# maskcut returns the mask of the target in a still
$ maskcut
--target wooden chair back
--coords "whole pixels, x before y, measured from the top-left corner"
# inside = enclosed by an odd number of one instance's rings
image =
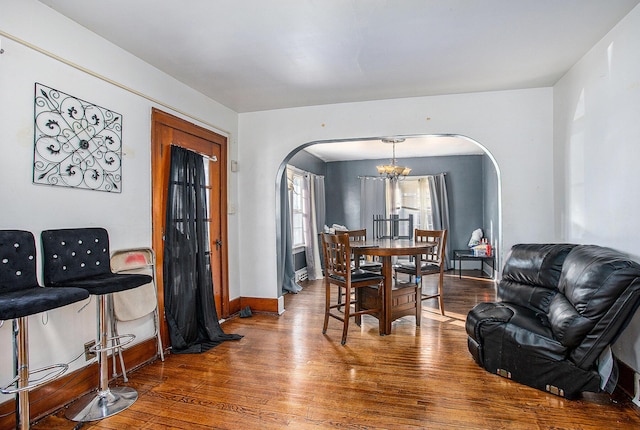
[[[421,258],[422,262],[439,266],[442,270],[445,267],[443,263],[446,257],[446,246],[447,230],[427,230],[415,229],[414,237],[416,242],[424,242],[433,243],[436,245],[427,253],[422,255]]]
[[[410,215],[406,218],[401,218],[397,215],[392,215],[388,218],[386,218],[382,215],[373,215],[374,237],[377,239],[407,239],[412,240],[414,231],[413,222],[413,215]]]
[[[351,251],[349,241],[349,236],[347,233],[337,234],[322,233],[322,240],[325,265],[325,276],[329,276],[343,278],[346,280],[350,279],[351,271]]]
[[[357,230],[347,230],[341,231],[343,230],[336,231],[336,234],[345,234],[345,233],[349,236],[349,240],[352,242],[358,242],[362,241],[363,242],[367,240],[367,236],[366,229],[359,229]]]

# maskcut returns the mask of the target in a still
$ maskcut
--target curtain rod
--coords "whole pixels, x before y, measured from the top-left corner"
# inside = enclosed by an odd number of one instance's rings
[[[206,154],[201,153],[185,147],[172,143],[171,142],[171,146],[174,146],[179,147],[197,154],[204,158],[214,162],[217,162],[218,160],[216,156],[210,156]]]
[[[356,177],[359,179],[378,179],[383,180],[390,179],[384,176],[376,176],[360,175]],[[446,176],[447,175],[446,171],[441,173],[428,175],[425,175],[405,176],[405,178],[418,178],[431,177],[435,176],[442,175]]]
[[[305,175],[310,174],[308,175],[313,175],[315,176],[324,178],[326,176],[322,175],[319,175],[315,173],[307,171],[304,170],[290,164],[287,164],[287,168],[299,174]]]

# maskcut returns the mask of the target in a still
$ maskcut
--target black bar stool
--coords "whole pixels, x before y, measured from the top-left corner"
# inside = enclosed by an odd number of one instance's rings
[[[117,387],[110,389],[108,383],[108,351],[112,351],[132,341],[136,337],[132,335],[120,335],[117,340],[109,337],[108,330],[109,301],[112,293],[132,289],[146,284],[152,281],[152,277],[144,274],[116,274],[111,271],[108,232],[102,228],[79,228],[77,229],[63,229],[43,231],[41,235],[44,256],[43,263],[44,284],[49,287],[79,287],[98,297],[97,307],[97,324],[98,330],[95,350],[98,356],[99,374],[100,379],[97,393],[89,393],[78,400],[67,409],[66,416],[71,420],[84,422],[98,420],[115,414],[129,407],[137,400],[138,394],[132,387]]]
[[[29,391],[62,375],[68,368],[67,364],[56,364],[34,370],[29,370],[28,333],[28,316],[65,306],[87,298],[89,294],[86,290],[78,288],[42,288],[38,283],[36,273],[36,256],[35,241],[31,232],[16,230],[0,230],[0,321],[13,320],[13,342],[15,377],[9,384],[0,389],[3,394],[16,394],[16,429],[29,429]],[[33,382],[29,381],[29,376],[36,374],[45,375]]]

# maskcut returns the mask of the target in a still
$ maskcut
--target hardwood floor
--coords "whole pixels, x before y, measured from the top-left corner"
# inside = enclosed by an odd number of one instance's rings
[[[202,355],[169,355],[164,363],[159,361],[129,373],[129,385],[138,390],[140,398],[129,409],[101,421],[80,424],[65,420],[63,410],[33,425],[33,429],[151,429],[164,428],[187,429],[316,429],[320,428],[367,429],[640,429],[640,416],[637,408],[623,396],[588,394],[583,400],[570,401],[521,385],[485,371],[474,362],[467,349],[464,322],[467,312],[475,303],[495,299],[494,284],[489,281],[462,279],[450,272],[445,278],[445,317],[435,311],[435,304],[425,302],[421,327],[415,327],[415,317],[408,316],[394,322],[391,335],[379,337],[377,319],[364,316],[362,327],[351,324],[346,346],[340,346],[341,324],[332,319],[326,335],[322,335],[324,291],[322,282],[309,282],[299,294],[285,296],[286,312],[280,316],[255,314],[250,318],[233,318],[223,324],[224,332],[244,334],[243,340],[227,342]]]

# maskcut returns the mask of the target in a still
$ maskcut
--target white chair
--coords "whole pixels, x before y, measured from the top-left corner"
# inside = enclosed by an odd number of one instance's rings
[[[152,276],[152,282],[138,288],[113,294],[111,306],[111,321],[113,334],[117,339],[119,322],[133,321],[144,317],[153,314],[154,326],[154,335],[157,339],[158,354],[163,362],[164,360],[163,348],[159,329],[160,325],[158,309],[156,282],[155,254],[151,248],[136,248],[113,251],[110,262],[112,271],[116,273],[144,273]],[[122,354],[122,347],[116,349],[119,356],[124,383],[128,381],[126,370]],[[113,375],[117,376],[115,356],[113,362]]]

